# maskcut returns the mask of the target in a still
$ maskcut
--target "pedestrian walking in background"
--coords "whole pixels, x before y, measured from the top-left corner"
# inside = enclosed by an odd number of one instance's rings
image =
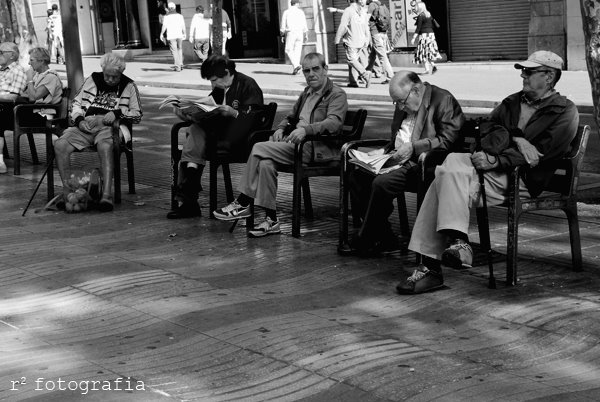
[[[366,12],[363,8],[365,4],[365,0],[350,0],[350,4],[343,12],[334,43],[338,44],[342,42],[346,51],[346,58],[350,69],[349,82],[348,87],[358,87],[358,80],[361,79],[365,84],[365,88],[370,86],[371,73],[366,70],[368,63],[368,54],[367,49],[370,42],[370,35],[368,23],[368,16]]]
[[[183,56],[182,43],[186,38],[186,31],[185,22],[183,16],[176,12],[176,5],[172,2],[168,2],[168,14],[164,17],[160,37],[164,44],[165,42],[165,32],[166,34],[166,40],[168,43],[169,47],[174,59],[174,71],[181,71],[183,67]]]
[[[189,36],[190,41],[193,41],[194,50],[201,62],[207,59],[210,45],[211,29],[210,31],[211,19],[204,16],[204,9],[201,5],[196,8],[196,13],[193,17],[191,22]]]
[[[62,22],[58,6],[57,4],[53,4],[52,9],[53,13],[49,18],[51,19],[52,33],[52,38],[51,59],[54,59],[56,63],[61,64],[65,63],[63,31],[62,26]]]
[[[434,63],[434,60],[441,59],[435,37],[433,27],[439,28],[439,24],[435,20],[428,11],[424,2],[417,2],[417,9],[418,13],[416,30],[411,41],[414,45],[418,36],[419,40],[415,51],[413,63],[418,64],[423,64],[425,69],[424,74],[432,74],[436,72],[437,68]]]
[[[368,71],[370,70],[378,77],[377,67],[381,69],[384,76],[384,80],[381,84],[388,84],[393,76],[394,72],[388,57],[388,53],[392,50],[387,34],[390,24],[390,13],[387,7],[378,0],[372,0],[369,5],[368,10],[368,14],[370,15],[369,26],[371,37],[371,48]]]
[[[53,31],[53,21],[51,17],[53,14],[53,10],[51,9],[47,9],[47,22],[46,26],[45,31],[47,35],[46,44],[46,48],[51,55],[52,51]]]
[[[307,34],[308,30],[305,15],[299,6],[299,0],[291,0],[291,5],[283,14],[281,24],[281,33],[285,38],[285,52],[291,62],[293,69],[292,74],[295,75],[301,70],[300,60],[303,42],[308,40]]]

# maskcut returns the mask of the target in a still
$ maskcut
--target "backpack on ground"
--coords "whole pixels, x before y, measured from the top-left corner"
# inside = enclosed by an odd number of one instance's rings
[[[388,9],[384,4],[380,4],[377,10],[377,14],[374,19],[375,25],[379,32],[387,32],[390,26],[390,13]]]

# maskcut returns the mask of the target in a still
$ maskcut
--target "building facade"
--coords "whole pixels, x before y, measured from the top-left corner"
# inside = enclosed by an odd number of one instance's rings
[[[541,48],[550,49],[565,58],[569,70],[586,70],[581,17],[578,2],[565,0],[426,0],[427,7],[440,25],[436,32],[439,48],[448,60],[458,62],[523,59],[531,52]],[[160,28],[161,1],[151,0],[76,0],[82,55],[102,54],[117,48],[139,48],[141,52],[151,53],[165,47],[158,39]],[[289,7],[289,0],[222,0],[222,7],[229,15],[232,22],[232,37],[226,45],[230,58],[241,59],[271,58],[284,61],[283,45],[279,39],[279,26],[283,11]],[[301,6],[306,16],[309,29],[309,39],[304,46],[304,52],[317,51],[324,54],[329,63],[344,62],[344,50],[333,42],[342,13],[329,12],[328,7],[347,8],[347,0],[301,0]],[[393,47],[400,52],[412,52],[409,42],[414,30],[416,0],[380,0],[391,10],[392,25],[389,35]],[[48,8],[59,0],[30,0],[37,34],[40,41],[44,40]],[[203,5],[208,15],[210,0],[177,0],[175,4],[189,26],[197,5]],[[190,46],[186,46],[186,61],[193,61],[194,55]]]

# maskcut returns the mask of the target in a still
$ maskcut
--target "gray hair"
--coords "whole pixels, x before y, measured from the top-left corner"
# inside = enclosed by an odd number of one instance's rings
[[[35,58],[40,60],[41,61],[45,63],[43,64],[49,65],[51,60],[51,57],[49,52],[46,48],[40,47],[37,47],[30,49],[29,53],[30,57],[35,57]]]
[[[122,56],[112,53],[107,53],[102,56],[100,60],[100,64],[102,69],[111,68],[115,69],[122,73],[126,67],[126,63]]]

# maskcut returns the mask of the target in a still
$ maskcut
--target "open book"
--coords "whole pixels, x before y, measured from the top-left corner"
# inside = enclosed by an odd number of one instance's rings
[[[400,167],[401,165],[390,160],[390,158],[395,154],[391,153],[384,154],[382,148],[380,153],[371,154],[353,149],[349,150],[350,158],[349,162],[355,164],[376,175],[390,172]]]
[[[196,113],[200,111],[206,112],[210,112],[217,108],[218,106],[213,98],[210,96],[196,100],[185,99],[174,95],[169,95],[159,104],[159,109],[169,106],[173,106],[181,110],[187,114],[191,114]]]

